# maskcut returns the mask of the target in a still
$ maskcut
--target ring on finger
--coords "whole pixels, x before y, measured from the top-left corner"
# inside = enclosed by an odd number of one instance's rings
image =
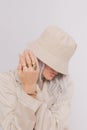
[[[35,62],[33,65],[33,69],[36,70],[37,68],[37,66]]]
[[[25,72],[27,70],[27,66],[24,66],[23,69]]]

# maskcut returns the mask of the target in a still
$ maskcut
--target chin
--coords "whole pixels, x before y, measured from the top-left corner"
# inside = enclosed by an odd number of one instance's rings
[[[45,79],[50,81],[53,79],[54,79],[54,77],[50,77]]]

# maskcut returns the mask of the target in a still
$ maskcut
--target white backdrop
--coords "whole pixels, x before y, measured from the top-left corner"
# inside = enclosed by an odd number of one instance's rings
[[[75,55],[73,57],[70,62],[70,66],[69,70],[73,77],[74,83],[74,92],[72,102],[72,108],[71,121],[70,130],[87,130],[87,100],[86,102],[87,96],[87,85],[86,81],[87,81],[86,77],[87,69],[87,59],[85,58],[87,54],[86,47],[87,49],[87,12],[87,1],[85,0],[4,0],[0,0],[0,72],[7,71],[10,69],[14,69],[17,65],[18,63],[18,54],[22,52],[26,47],[27,43],[33,40],[38,37],[41,32],[49,25],[57,25],[61,27],[70,34],[74,37],[78,45]]]

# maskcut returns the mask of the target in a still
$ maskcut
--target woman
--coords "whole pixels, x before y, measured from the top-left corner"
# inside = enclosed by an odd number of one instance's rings
[[[3,130],[68,130],[69,126],[69,116],[71,103],[72,93],[72,84],[69,73],[68,72],[69,61],[76,49],[77,45],[71,36],[70,36],[60,28],[54,26],[50,26],[46,28],[46,29],[37,40],[32,43],[29,44],[27,49],[19,56],[19,62],[18,66],[16,70],[3,73],[0,74],[0,124]]]

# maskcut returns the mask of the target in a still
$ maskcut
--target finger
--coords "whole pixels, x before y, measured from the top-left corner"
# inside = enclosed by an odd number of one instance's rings
[[[28,70],[27,66],[24,66],[23,68],[23,72],[28,71]]]
[[[21,67],[22,66],[18,65],[17,70],[18,74],[20,75],[22,71]]]
[[[25,50],[24,53],[23,52],[21,60],[23,68],[22,67],[23,72],[28,71],[28,67],[26,61],[25,54]]]
[[[19,61],[17,69],[20,70],[22,70],[22,65],[20,60],[20,56],[21,56],[19,53]]]
[[[35,60],[37,68],[36,70],[39,71],[39,63],[37,57],[35,55]]]
[[[20,63],[23,67],[26,66],[25,58],[23,54],[21,55],[20,56]]]
[[[24,71],[33,71],[33,68],[31,62],[31,58],[30,58],[28,50],[26,50],[25,49],[24,54],[26,60],[27,68],[24,69]]]
[[[20,63],[17,68],[18,70],[22,70],[22,65]]]
[[[28,52],[31,59],[32,65],[35,64],[35,58],[33,52],[32,53],[30,49]]]
[[[31,66],[31,61],[28,54],[26,54],[26,49],[23,54],[23,58],[26,62],[26,57],[28,58],[28,63],[27,61],[26,65],[23,65],[23,71],[32,71],[33,69],[32,64]],[[26,56],[26,55],[27,55],[28,56]]]
[[[38,60],[34,53],[32,52],[31,52],[33,56],[34,60],[34,64],[36,64],[37,68],[36,70],[40,71],[39,70],[39,65]]]
[[[27,66],[30,67],[32,63],[31,58],[29,56],[28,50],[25,50],[24,53]]]
[[[18,68],[17,72],[19,76],[20,79],[20,75],[21,76],[23,71],[19,69]]]
[[[22,68],[21,56],[21,54],[19,54],[19,64]]]

